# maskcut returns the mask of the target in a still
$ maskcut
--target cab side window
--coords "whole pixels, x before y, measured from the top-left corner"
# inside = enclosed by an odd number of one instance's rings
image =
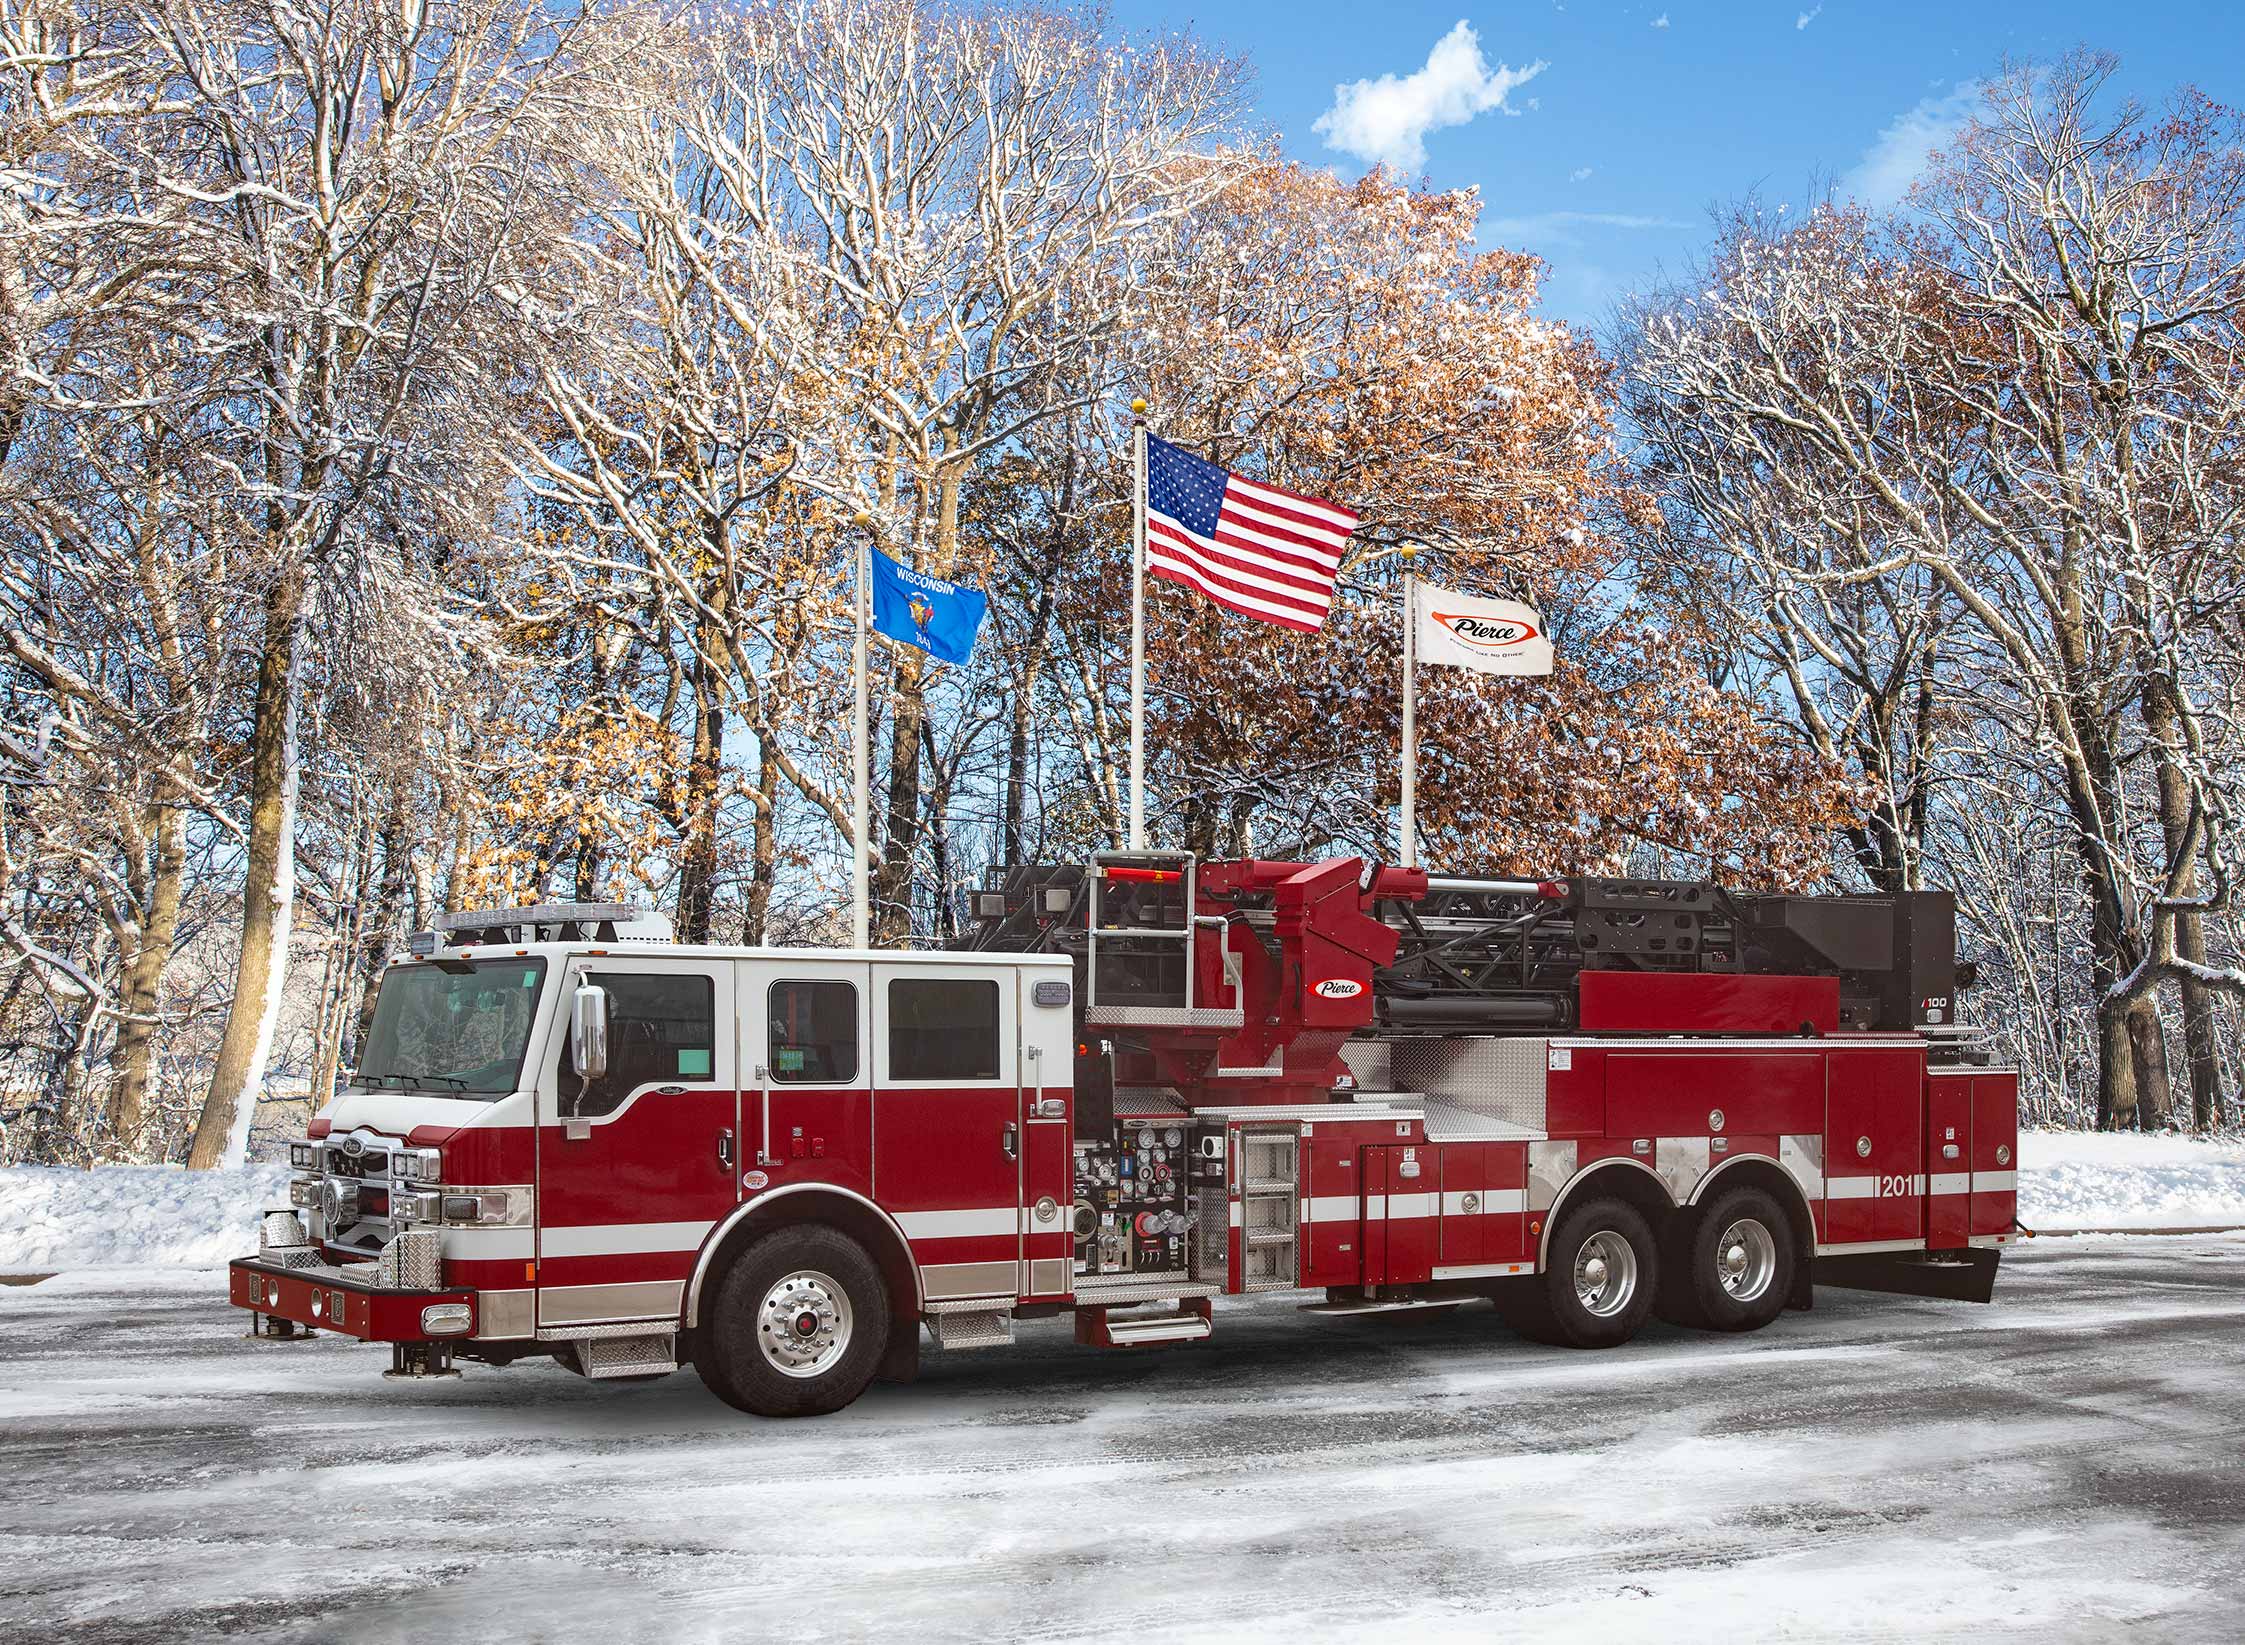
[[[977,1081],[1000,1076],[1000,991],[996,980],[963,978],[897,978],[890,981],[888,994],[889,1076],[899,1079]]]
[[[851,983],[838,980],[785,980],[772,983],[768,995],[768,1076],[776,1084],[845,1084],[856,1078],[859,1062],[858,989]]]
[[[707,1085],[715,1083],[715,985],[708,977],[624,972],[588,972],[583,982],[607,990],[609,1006],[609,1067],[601,1078],[588,1082],[577,1077],[566,1036],[562,1047],[559,1086],[563,1112],[581,1118],[614,1112],[635,1089],[647,1085]]]

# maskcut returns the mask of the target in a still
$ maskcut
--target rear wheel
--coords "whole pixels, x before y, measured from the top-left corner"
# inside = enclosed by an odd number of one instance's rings
[[[1545,1271],[1508,1312],[1508,1319],[1527,1336],[1559,1345],[1592,1348],[1615,1347],[1635,1335],[1650,1311],[1659,1277],[1658,1251],[1646,1220],[1631,1204],[1617,1198],[1595,1198],[1569,1210],[1553,1233]]]
[[[833,1228],[814,1224],[779,1229],[757,1240],[732,1263],[717,1291],[714,1307],[697,1346],[695,1367],[714,1394],[739,1409],[770,1417],[823,1414],[845,1407],[863,1391],[881,1365],[891,1331],[888,1298],[877,1265],[855,1240]]]
[[[1702,1208],[1682,1245],[1685,1267],[1682,1279],[1690,1314],[1688,1323],[1719,1331],[1750,1331],[1769,1324],[1783,1311],[1794,1287],[1797,1253],[1792,1221],[1771,1195],[1761,1189],[1741,1186],[1719,1195]]]

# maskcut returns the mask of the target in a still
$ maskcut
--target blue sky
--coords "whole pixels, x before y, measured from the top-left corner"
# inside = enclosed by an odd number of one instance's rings
[[[1997,71],[2007,57],[2045,59],[2083,42],[2121,55],[2119,87],[2151,104],[2185,81],[2226,102],[2245,102],[2245,9],[2168,0],[1921,3],[1917,0],[1520,0],[1500,6],[1389,0],[1124,0],[1115,20],[1128,30],[1184,28],[1253,58],[1257,115],[1295,158],[1358,176],[1370,152],[1425,159],[1412,169],[1440,187],[1478,186],[1484,199],[1484,241],[1536,252],[1550,263],[1546,308],[1560,318],[1596,325],[1617,296],[1688,259],[1706,239],[1709,207],[1754,189],[1772,204],[1806,201],[1822,180],[1874,195],[1898,193],[1927,141],[1955,118],[1973,80]],[[1459,123],[1422,126],[1429,115],[1458,117]]]

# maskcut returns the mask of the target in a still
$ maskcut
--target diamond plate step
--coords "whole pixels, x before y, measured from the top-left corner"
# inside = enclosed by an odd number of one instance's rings
[[[633,1336],[616,1336],[578,1340],[572,1345],[579,1372],[590,1380],[666,1374],[677,1369],[674,1334],[665,1333]]]
[[[926,1323],[938,1348],[963,1349],[1009,1345],[1014,1341],[1013,1320],[1009,1307],[970,1310],[954,1309],[927,1313]]]
[[[1214,1297],[1223,1293],[1221,1284],[1195,1282],[1183,1274],[1172,1273],[1145,1278],[1130,1274],[1113,1278],[1087,1276],[1077,1280],[1073,1294],[1078,1303],[1110,1305],[1149,1301],[1172,1301],[1190,1297]]]

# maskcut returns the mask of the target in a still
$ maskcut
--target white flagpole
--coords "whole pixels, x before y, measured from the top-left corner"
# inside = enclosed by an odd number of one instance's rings
[[[1133,458],[1132,581],[1128,846],[1131,851],[1144,850],[1144,736],[1143,727],[1145,674],[1144,651],[1144,582],[1146,527],[1146,401],[1133,400]]]
[[[856,547],[853,580],[853,702],[851,726],[853,850],[852,873],[851,946],[861,949],[869,947],[869,850],[868,603],[870,567],[868,548],[872,525],[871,515],[861,512],[854,517]]]
[[[1406,565],[1402,588],[1403,615],[1401,817],[1401,866],[1408,868],[1417,866],[1416,819],[1416,751],[1415,702],[1416,627],[1417,623],[1414,560],[1418,547],[1406,543],[1399,551]]]

